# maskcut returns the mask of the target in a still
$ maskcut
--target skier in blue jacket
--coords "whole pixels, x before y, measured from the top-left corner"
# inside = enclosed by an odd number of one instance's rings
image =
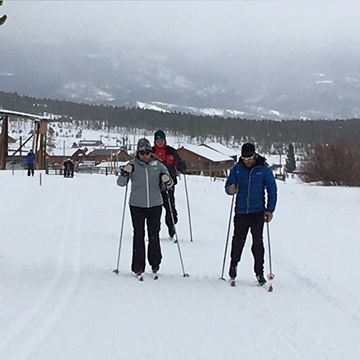
[[[27,155],[26,155],[25,159],[27,166],[27,175],[30,176],[30,175],[34,176],[34,165],[36,161],[36,157],[32,149],[31,149]]]
[[[225,185],[225,190],[227,194],[236,196],[234,223],[234,232],[232,240],[231,259],[229,273],[230,279],[235,279],[237,275],[237,265],[240,260],[243,249],[249,229],[252,235],[252,245],[251,249],[254,259],[254,269],[257,280],[261,286],[266,283],[264,276],[264,256],[263,231],[264,222],[271,222],[276,205],[277,197],[277,186],[272,172],[264,158],[255,152],[255,146],[250,143],[245,143],[242,147],[240,160],[231,170]]]

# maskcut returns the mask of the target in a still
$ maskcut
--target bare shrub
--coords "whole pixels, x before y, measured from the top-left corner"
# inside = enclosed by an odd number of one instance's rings
[[[360,186],[360,142],[352,140],[343,140],[331,145],[316,145],[310,154],[308,159],[301,164],[301,177],[304,182],[319,182],[324,185],[356,186]]]

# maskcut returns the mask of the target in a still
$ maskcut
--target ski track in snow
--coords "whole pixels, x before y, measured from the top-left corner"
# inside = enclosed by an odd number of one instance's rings
[[[161,240],[163,256],[159,279],[155,281],[147,268],[143,282],[138,281],[129,271],[131,248],[131,226],[128,211],[125,218],[123,246],[120,261],[119,275],[113,275],[111,266],[115,263],[119,238],[118,231],[121,215],[116,212],[122,207],[123,197],[112,199],[112,188],[116,188],[116,195],[123,193],[116,187],[114,178],[80,176],[66,183],[54,178],[44,178],[70,190],[68,195],[56,195],[58,200],[65,203],[71,199],[71,206],[61,213],[62,231],[50,235],[57,237],[54,262],[54,274],[37,297],[32,296],[0,338],[0,358],[5,360],[82,359],[145,359],[161,353],[159,360],[188,358],[192,360],[231,359],[236,355],[247,360],[260,359],[262,354],[269,360],[305,359],[328,360],[356,360],[360,348],[354,343],[353,353],[347,350],[356,330],[360,330],[360,320],[354,305],[348,306],[342,293],[332,292],[331,281],[322,283],[320,276],[311,277],[311,270],[297,271],[302,259],[295,261],[296,254],[288,252],[287,245],[280,251],[282,238],[274,240],[274,293],[269,293],[249,278],[252,261],[247,241],[235,289],[229,283],[218,279],[216,274],[221,267],[231,199],[223,194],[223,183],[208,183],[207,179],[193,177],[188,183],[190,197],[198,199],[209,198],[209,194],[215,197],[205,205],[199,201],[190,201],[194,242],[190,242],[186,203],[181,181],[177,189],[178,210],[181,214],[177,228],[185,272],[190,274],[189,278],[183,278],[177,246],[168,238],[163,217]],[[103,187],[107,203],[99,205],[97,193],[92,200],[79,191],[85,183],[97,189],[99,185]],[[349,337],[342,335],[336,327],[338,318],[350,331]],[[49,208],[45,202],[37,211],[39,216],[48,212]],[[295,189],[279,188],[281,195],[293,194]],[[30,207],[33,198],[27,197],[24,204]],[[221,210],[213,211],[213,206],[218,203]],[[344,344],[335,344],[339,335]],[[66,349],[59,351],[62,342]],[[81,243],[86,237],[86,247]],[[316,256],[308,261],[317,261]],[[39,260],[46,263],[46,257]]]
[[[80,251],[82,232],[82,222],[81,209],[76,203],[71,211],[66,211],[67,216],[61,238],[61,246],[57,261],[56,273],[53,279],[43,295],[26,311],[17,319],[14,322],[4,337],[2,337],[0,344],[0,354],[2,359],[13,360],[25,360],[46,338],[52,328],[62,316],[74,295],[79,284],[80,266]],[[71,222],[71,219],[75,211],[78,212]]]
[[[260,322],[264,326],[263,331],[269,333],[272,338],[274,343],[280,343],[286,347],[289,358],[303,360],[305,355],[302,350],[303,344],[299,345],[296,340],[301,335],[302,339],[306,341],[307,345],[313,347],[315,343],[307,336],[300,333],[296,327],[291,325],[291,321],[279,321],[280,319],[270,311],[266,311],[260,307],[255,309],[250,305],[249,307],[247,303],[239,302],[239,298],[235,298],[229,294],[233,291],[237,294],[241,293],[242,298],[243,297],[251,296],[256,290],[264,294],[259,294],[259,296],[264,296],[277,297],[272,293],[268,293],[266,288],[262,288],[255,282],[252,284],[237,281],[235,288],[230,287],[230,283],[228,281],[224,281],[224,285],[228,287],[231,291],[223,292],[217,292],[221,295],[229,302],[233,304],[235,308],[240,306],[242,307],[247,306],[242,309],[252,316],[254,321]],[[263,301],[267,301],[265,297]],[[217,285],[213,284],[211,285],[215,286]],[[254,334],[255,337],[258,334]]]
[[[346,305],[330,294],[324,288],[324,287],[307,277],[300,275],[298,271],[293,270],[289,264],[286,264],[286,260],[282,259],[282,263],[278,263],[278,266],[284,269],[288,272],[294,277],[294,281],[305,285],[308,290],[313,292],[322,297],[325,301],[333,306],[345,314],[353,321],[360,325],[360,320],[359,316],[353,313]]]

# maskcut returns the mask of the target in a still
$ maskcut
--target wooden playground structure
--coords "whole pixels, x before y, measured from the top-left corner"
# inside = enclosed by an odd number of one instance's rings
[[[1,132],[0,135],[0,170],[5,170],[7,161],[13,160],[16,154],[20,152],[25,145],[32,139],[32,149],[36,156],[37,162],[37,168],[41,170],[45,169],[45,164],[47,136],[49,119],[48,117],[27,113],[8,110],[0,109]],[[8,131],[10,118],[12,117],[29,119],[34,121],[34,128],[31,135],[23,142],[21,141],[19,148],[9,158],[8,153]]]

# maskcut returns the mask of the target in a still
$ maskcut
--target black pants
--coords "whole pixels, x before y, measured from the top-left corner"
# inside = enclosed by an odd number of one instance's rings
[[[170,200],[171,208],[173,213],[174,221],[176,225],[178,221],[178,215],[177,211],[175,207],[175,198],[174,194],[176,189],[172,188],[174,189],[168,190],[168,196],[166,192],[162,192],[163,201],[163,205],[165,209],[166,212],[165,217],[165,222],[168,228],[170,229],[173,225],[169,203],[169,198]]]
[[[73,177],[74,175],[74,168],[68,167],[70,166],[65,166],[64,169],[64,177]]]
[[[264,268],[264,247],[263,240],[264,212],[257,212],[259,213],[245,214],[236,214],[234,218],[234,234],[232,239],[231,260],[231,266],[236,266],[240,260],[243,248],[244,247],[249,229],[252,235],[252,245],[251,249],[254,259],[254,270],[257,275],[263,274]]]
[[[28,165],[27,174],[29,177],[30,175],[34,176],[34,165],[32,164],[33,165]]]
[[[133,227],[133,252],[131,270],[136,273],[140,272],[141,273],[145,271],[145,219],[147,224],[148,240],[149,240],[147,253],[149,262],[152,267],[160,265],[162,257],[161,252],[159,235],[160,229],[160,222],[162,207],[158,206],[149,208],[143,208],[132,206],[130,206],[130,209]]]

